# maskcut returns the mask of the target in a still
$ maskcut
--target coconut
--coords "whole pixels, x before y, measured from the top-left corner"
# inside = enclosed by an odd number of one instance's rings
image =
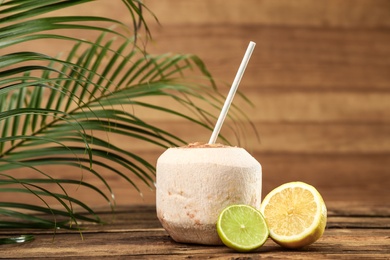
[[[175,242],[215,245],[222,244],[216,230],[216,224],[219,213],[226,207],[233,204],[247,204],[259,209],[261,201],[262,171],[260,163],[243,148],[220,145],[204,145],[196,143],[185,147],[169,148],[158,158],[156,169],[156,206],[157,216],[163,226]]]

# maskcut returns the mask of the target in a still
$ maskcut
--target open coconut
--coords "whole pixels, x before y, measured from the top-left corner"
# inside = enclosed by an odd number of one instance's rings
[[[215,245],[222,244],[216,230],[216,224],[219,213],[226,207],[233,204],[247,204],[259,209],[261,201],[262,172],[260,163],[243,148],[226,146],[214,144],[210,145],[193,144],[185,147],[169,148],[157,159],[156,186],[156,204],[157,216],[162,225],[175,242]]]

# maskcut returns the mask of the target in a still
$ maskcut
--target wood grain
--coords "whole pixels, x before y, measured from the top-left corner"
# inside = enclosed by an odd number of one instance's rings
[[[279,25],[325,27],[345,27],[350,28],[375,27],[390,27],[390,23],[388,19],[389,15],[387,11],[390,7],[389,2],[385,0],[379,0],[374,4],[369,0],[361,0],[357,1],[349,0],[340,2],[336,0],[324,1],[318,1],[302,0],[298,2],[286,0],[273,1],[267,0],[246,0],[245,3],[239,0],[186,1],[174,0],[166,1],[146,1],[147,4],[160,20],[162,24],[206,24],[210,25],[219,24],[246,24]]]
[[[390,222],[390,216],[386,210],[383,211],[384,215],[378,219],[371,215],[374,208],[370,207],[363,210],[359,216],[344,215],[336,212],[340,210],[348,213],[349,203],[344,202],[336,208],[329,208],[328,224],[324,234],[317,242],[304,249],[294,251],[290,250],[284,250],[269,239],[264,246],[254,252],[244,254],[235,252],[225,246],[209,246],[182,244],[175,243],[168,235],[160,225],[156,217],[154,207],[144,206],[123,207],[117,212],[115,222],[106,226],[91,226],[81,234],[60,229],[55,236],[45,231],[30,231],[36,238],[33,242],[19,245],[3,245],[1,258],[44,258],[48,259],[55,258],[80,258],[85,257],[97,259],[106,257],[117,258],[155,259],[159,258],[180,259],[188,258],[201,259],[208,258],[219,259],[234,258],[257,259],[263,257],[268,257],[288,259],[311,259],[316,258],[327,259],[332,258],[375,259],[388,258],[390,254],[390,249],[388,245]],[[1,236],[9,236],[14,234],[3,230],[0,232]],[[108,219],[112,214],[101,212]]]

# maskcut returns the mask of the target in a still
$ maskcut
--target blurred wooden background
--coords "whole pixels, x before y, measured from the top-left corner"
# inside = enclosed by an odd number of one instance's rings
[[[358,203],[355,198],[364,193],[367,200],[389,205],[390,191],[390,1],[385,0],[371,1],[363,0],[351,1],[323,0],[319,1],[261,0],[222,0],[194,1],[166,0],[164,1],[145,1],[161,22],[161,27],[152,27],[154,42],[148,45],[149,52],[165,52],[195,53],[203,59],[211,72],[217,79],[230,84],[233,80],[249,41],[258,43],[239,88],[255,105],[255,109],[248,111],[258,130],[261,139],[258,143],[253,135],[246,136],[250,143],[245,146],[263,166],[263,195],[278,185],[288,181],[299,180],[314,184],[328,201],[350,200],[351,204]],[[209,133],[193,133],[190,127],[176,122],[174,132],[188,131],[184,135],[196,140],[208,140]]]
[[[289,181],[300,180],[316,186],[323,195],[325,200],[334,203],[350,200],[351,204],[376,202],[383,205],[390,205],[390,79],[390,0],[319,0],[315,1],[307,0],[294,1],[288,0],[200,0],[193,1],[173,0],[155,1],[145,0],[146,4],[158,18],[161,26],[150,19],[149,25],[154,39],[147,44],[147,50],[152,53],[194,53],[203,59],[211,73],[220,83],[222,92],[227,93],[249,42],[254,40],[257,44],[239,88],[256,105],[253,109],[238,99],[234,100],[235,104],[243,107],[256,125],[260,138],[258,142],[254,133],[250,131],[243,138],[243,146],[263,165],[263,196],[278,185]],[[174,133],[190,141],[207,141],[211,133],[206,131],[194,131],[190,123],[151,115],[150,119],[167,126]],[[142,187],[144,198],[140,198],[137,193],[114,176],[110,181],[117,195],[118,204],[141,203],[154,204],[154,192]],[[129,21],[127,10],[111,1],[97,1],[90,11],[98,15],[104,13]],[[139,154],[154,162],[162,151],[148,147],[138,147]]]

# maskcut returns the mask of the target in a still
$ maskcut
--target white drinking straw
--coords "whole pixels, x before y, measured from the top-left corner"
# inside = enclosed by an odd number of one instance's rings
[[[233,99],[238,87],[245,70],[250,58],[256,44],[256,43],[251,41],[249,44],[245,54],[236,75],[222,109],[216,124],[209,141],[209,144],[213,144],[215,143],[227,114]]]

